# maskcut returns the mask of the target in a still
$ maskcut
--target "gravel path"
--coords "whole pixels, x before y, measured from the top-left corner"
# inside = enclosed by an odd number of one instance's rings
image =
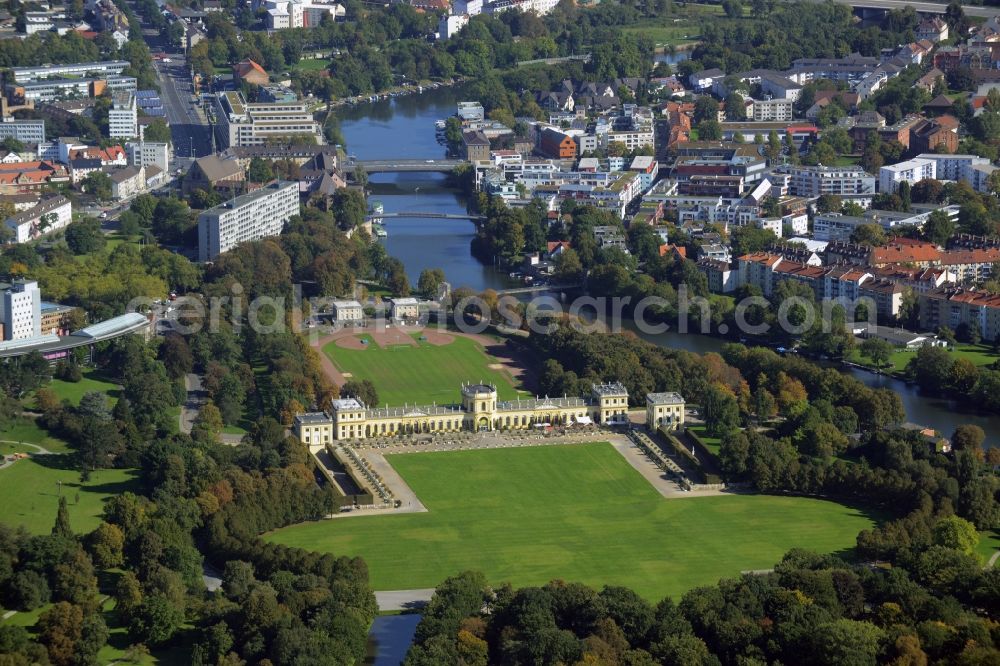
[[[435,590],[432,587],[427,589],[400,590],[390,591],[376,591],[375,596],[380,611],[393,611],[408,610],[423,607],[429,602]]]

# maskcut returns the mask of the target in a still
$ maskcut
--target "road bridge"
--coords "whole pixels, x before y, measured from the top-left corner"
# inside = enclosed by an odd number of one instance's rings
[[[944,14],[947,8],[947,3],[928,2],[901,0],[832,0],[839,4],[844,4],[860,10],[879,10],[886,11],[902,9],[908,6],[920,13],[929,14]],[[984,18],[988,18],[1000,15],[1000,7],[994,6],[962,5],[962,9],[966,16]],[[826,0],[814,0],[820,2]]]
[[[545,285],[526,287],[513,288],[501,290],[497,290],[497,295],[519,295],[535,293],[563,291],[578,289],[582,287],[582,284],[578,283],[577,284]]]
[[[390,159],[386,160],[348,160],[345,166],[345,170],[355,170],[360,169],[370,174],[375,173],[410,172],[432,172],[445,173],[450,172],[459,167],[470,164],[467,160],[453,159],[422,160],[418,159]]]
[[[477,223],[485,221],[486,217],[481,215],[469,214],[441,213],[431,212],[392,212],[388,213],[374,214],[367,216],[367,220],[371,221],[380,219],[399,218],[418,218],[441,219],[469,220]]]

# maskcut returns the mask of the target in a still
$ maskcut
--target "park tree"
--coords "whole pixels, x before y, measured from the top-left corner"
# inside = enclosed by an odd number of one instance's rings
[[[391,293],[398,297],[404,297],[409,295],[411,290],[409,281],[404,266],[401,261],[394,257],[390,257],[387,261],[387,265],[384,279],[384,283]]]
[[[168,597],[162,594],[154,594],[143,599],[131,620],[128,633],[135,639],[149,645],[156,645],[164,643],[169,640],[180,627],[184,620],[184,613],[182,608],[178,608]]]
[[[892,344],[887,341],[878,338],[872,337],[864,340],[859,347],[859,351],[862,356],[871,360],[876,369],[880,369],[887,364],[894,350]]]
[[[40,642],[47,647],[49,659],[54,666],[73,666],[94,663],[98,652],[105,644],[109,634],[106,624],[100,614],[96,613],[85,614],[84,609],[79,606],[63,601],[56,604],[40,616],[36,625]]]
[[[369,379],[358,380],[352,379],[344,383],[340,388],[340,395],[344,398],[354,398],[368,406],[376,406],[379,404],[378,395],[374,385]]]
[[[117,567],[123,563],[124,533],[118,526],[103,521],[94,531],[89,534],[87,539],[89,551],[92,555],[94,562],[99,568],[105,569]]]
[[[345,231],[362,225],[365,220],[366,210],[364,197],[362,193],[354,189],[339,189],[332,198],[331,209],[339,227]]]
[[[138,611],[143,599],[142,587],[136,575],[131,571],[125,571],[119,578],[116,586],[114,595],[117,611],[124,617],[131,617]]]
[[[67,501],[65,496],[60,496],[58,502],[57,514],[55,522],[51,532],[53,536],[69,539],[74,539],[74,534],[70,524]]]
[[[707,432],[713,436],[722,437],[739,426],[739,408],[735,396],[725,388],[718,386],[711,386],[706,392],[703,402],[703,409]]]
[[[106,238],[101,228],[101,221],[90,216],[79,221],[72,223],[66,228],[65,235],[66,242],[72,252],[77,255],[90,254],[102,250],[106,245]]]
[[[428,268],[422,270],[419,276],[418,281],[417,289],[423,298],[430,300],[436,298],[441,285],[445,282],[445,275],[443,270],[438,268]]]
[[[936,545],[960,551],[968,555],[973,555],[979,542],[979,534],[974,524],[958,516],[949,516],[939,520],[934,526],[933,533],[933,540]]]
[[[957,427],[953,433],[951,439],[953,449],[957,451],[962,450],[969,450],[975,452],[978,457],[982,458],[982,447],[986,437],[985,431],[980,426],[972,424],[962,424]]]

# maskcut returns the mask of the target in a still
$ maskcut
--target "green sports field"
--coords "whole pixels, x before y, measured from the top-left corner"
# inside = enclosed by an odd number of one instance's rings
[[[71,469],[67,456],[53,455],[20,460],[8,467],[0,469],[0,505],[3,509],[0,519],[3,523],[14,526],[22,525],[33,534],[48,533],[54,525],[60,493],[67,498],[71,525],[76,533],[89,532],[97,526],[105,502],[110,496],[134,489],[134,471],[113,469],[95,471],[87,483],[81,483],[78,471]]]
[[[419,340],[419,334],[415,334],[416,345],[395,345],[380,347],[366,335],[358,336],[369,341],[366,349],[346,349],[333,342],[324,347],[324,352],[342,372],[351,374],[353,379],[369,379],[375,386],[381,404],[397,405],[410,404],[452,404],[460,401],[460,387],[463,382],[490,382],[497,385],[499,399],[512,399],[518,395],[508,374],[501,370],[488,368],[497,361],[486,354],[481,345],[470,339],[456,336],[450,344],[438,346]]]
[[[432,588],[446,577],[467,569],[481,570],[495,583],[508,581],[517,586],[542,584],[556,577],[595,585],[612,584],[630,586],[650,599],[679,595],[688,589],[748,570],[770,569],[790,547],[804,547],[824,553],[852,549],[858,531],[873,526],[873,518],[853,508],[816,499],[751,495],[664,499],[607,443],[577,445],[393,455],[391,461],[428,509],[428,513],[354,517],[302,524],[268,534],[269,541],[342,555],[360,555],[367,561],[375,590]]]

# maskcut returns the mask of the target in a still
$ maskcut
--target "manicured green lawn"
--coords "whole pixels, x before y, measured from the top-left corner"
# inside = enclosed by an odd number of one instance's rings
[[[342,372],[350,373],[353,379],[369,379],[374,383],[381,404],[397,405],[410,404],[452,404],[460,401],[460,389],[463,382],[489,382],[497,385],[499,399],[516,398],[518,394],[505,372],[487,367],[496,361],[488,356],[479,344],[467,338],[455,337],[452,343],[440,347],[418,340],[416,345],[397,345],[381,348],[367,336],[360,336],[369,340],[368,348],[361,350],[343,349],[334,342],[324,347],[324,352]]]
[[[27,419],[23,421],[10,426],[6,429],[0,429],[0,440],[6,440],[0,447],[0,454],[19,452],[32,453],[38,450],[32,447],[13,444],[9,442],[26,442],[38,445],[49,451],[57,453],[63,453],[71,451],[66,442],[60,439],[51,436],[33,421]]]
[[[688,22],[676,24],[681,27],[655,25],[635,26],[621,28],[622,32],[635,36],[644,36],[652,40],[656,47],[677,46],[683,46],[696,43],[700,37],[700,28]]]
[[[697,434],[697,435],[708,450],[718,459],[721,443],[721,439],[718,437],[714,437],[707,434],[705,426],[697,426],[687,428]]]
[[[329,66],[330,61],[326,59],[302,59],[292,68],[301,71],[323,71]]]
[[[84,393],[95,391],[104,392],[111,398],[111,402],[116,401],[119,394],[119,388],[117,384],[105,380],[94,370],[83,371],[83,378],[78,382],[74,383],[53,379],[47,387],[54,391],[60,400],[68,399],[73,405],[78,405]]]
[[[69,456],[34,456],[0,470],[0,504],[3,508],[0,521],[10,525],[22,525],[34,534],[48,533],[54,523],[57,510],[59,493],[67,498],[71,524],[75,532],[84,533],[92,530],[98,525],[105,501],[111,496],[136,488],[135,471],[113,469],[96,471],[88,482],[81,484],[79,472],[70,468]]]
[[[650,599],[679,595],[688,589],[750,570],[771,568],[789,548],[801,547],[823,552],[850,551],[860,530],[872,527],[875,519],[856,509],[818,499],[748,495],[664,499],[607,443],[577,445],[394,455],[390,460],[429,510],[425,513],[356,517],[301,524],[267,535],[269,541],[342,555],[365,557],[376,590],[430,588],[446,577],[467,569],[482,570],[494,584],[509,580],[514,586],[535,585],[557,578],[595,585],[613,584],[631,587]]]
[[[977,548],[977,553],[981,558],[984,565],[988,562],[991,557],[1000,549],[1000,531],[994,530],[988,531],[980,532],[980,541]]]
[[[960,344],[949,350],[953,359],[965,358],[977,366],[990,365],[1000,360],[1000,355],[994,353],[990,345],[982,345]],[[917,351],[900,349],[893,352],[889,360],[889,365],[882,368],[883,372],[888,374],[904,371],[909,361],[916,357]],[[866,366],[873,367],[869,358],[861,356],[858,348],[851,352],[850,360]]]

